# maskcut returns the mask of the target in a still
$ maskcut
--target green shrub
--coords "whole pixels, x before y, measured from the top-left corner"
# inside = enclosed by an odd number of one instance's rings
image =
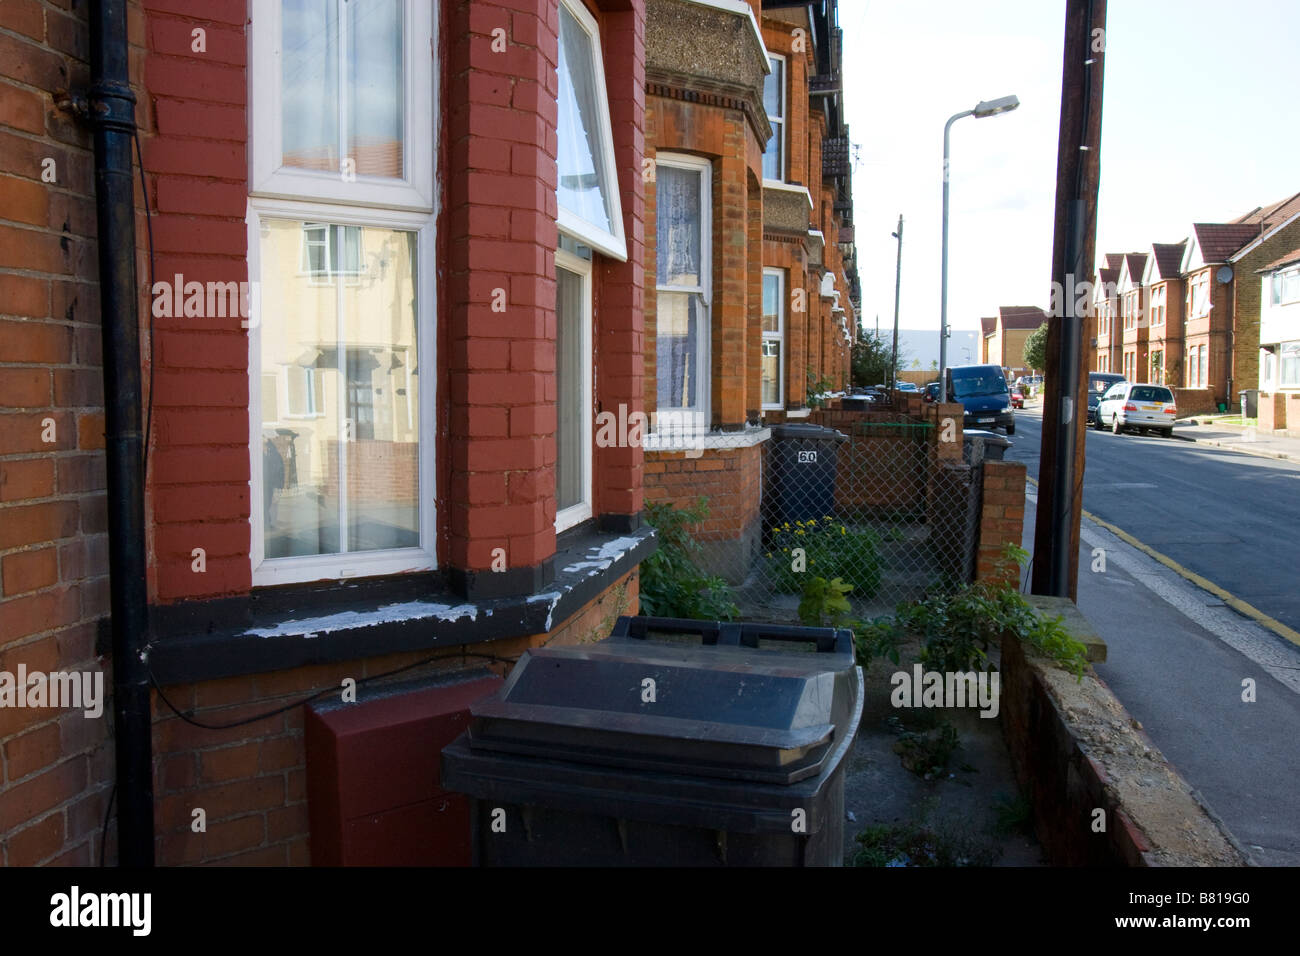
[[[706,498],[700,497],[693,507],[681,508],[659,503],[650,503],[646,505],[647,520],[657,531],[658,547],[640,566],[640,610],[643,615],[713,620],[731,620],[740,613],[723,578],[705,574],[694,560],[701,547],[688,530],[708,517],[709,511]]]
[[[840,578],[850,585],[856,596],[869,599],[878,590],[881,578],[880,537],[872,530],[855,530],[827,515],[805,521],[787,522],[771,529],[766,558],[768,562],[767,579],[775,590],[786,593],[801,593],[809,576],[817,576],[827,579]],[[796,549],[803,549],[802,570],[796,570]]]
[[[923,642],[920,659],[927,668],[942,671],[992,670],[986,651],[1004,633],[1009,633],[1048,656],[1056,664],[1081,679],[1086,665],[1086,647],[1069,636],[1060,617],[1045,619],[1017,592],[1009,588],[980,584],[968,584],[952,591],[933,591],[923,600],[898,606],[896,617],[898,626],[917,635]]]

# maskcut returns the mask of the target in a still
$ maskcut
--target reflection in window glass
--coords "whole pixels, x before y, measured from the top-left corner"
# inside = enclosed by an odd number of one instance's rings
[[[282,413],[284,417],[262,422],[262,526],[266,559],[415,547],[419,545],[419,432],[416,321],[415,233],[374,227],[329,228],[330,260],[346,262],[346,236],[355,228],[355,256],[361,275],[324,281],[300,270],[305,223],[263,219],[260,255],[262,281],[261,367],[267,377],[278,368],[289,407],[278,411],[263,400],[264,415]]]
[[[586,407],[582,389],[584,379],[582,347],[583,339],[581,324],[584,316],[583,277],[557,265],[557,436],[556,484],[557,488],[557,512],[582,503],[585,499],[582,486],[583,463],[582,430],[581,425]]]
[[[779,385],[780,381],[780,341],[773,339],[764,339],[762,343],[762,403],[767,406],[779,405],[780,401]]]
[[[404,169],[402,0],[282,0],[282,161],[285,166],[377,177],[402,178]]]
[[[558,80],[558,201],[560,206],[604,232],[612,232],[610,193],[612,187],[610,172],[605,167],[603,144],[603,125],[600,109],[592,39],[563,4],[559,7],[560,21]]]
[[[699,400],[696,376],[700,345],[698,296],[693,294],[659,292],[657,298],[657,317],[658,405],[659,409],[696,408]]]
[[[771,72],[765,77],[763,95],[764,105],[772,130],[772,136],[765,146],[762,163],[763,176],[767,179],[780,180],[784,178],[784,116],[785,60],[771,56],[769,60]]]

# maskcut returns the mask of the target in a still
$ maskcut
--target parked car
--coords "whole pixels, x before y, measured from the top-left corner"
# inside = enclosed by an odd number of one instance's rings
[[[926,385],[923,393],[923,397],[925,401],[932,403],[939,402],[941,384],[937,381]]]
[[[1015,427],[1008,386],[1001,366],[984,364],[952,367],[945,370],[944,386],[948,402],[960,402],[964,408],[964,428],[1003,428],[1008,436],[1014,434]]]
[[[911,382],[905,381],[898,381],[897,386],[898,390],[908,392],[919,392],[920,390],[919,386]]]
[[[1125,381],[1124,376],[1118,373],[1098,372],[1090,372],[1088,380],[1088,403],[1086,424],[1095,424],[1097,407],[1102,397],[1113,385]]]
[[[1118,435],[1129,429],[1140,432],[1145,429],[1162,433],[1166,437],[1171,437],[1176,414],[1175,400],[1172,391],[1165,386],[1146,383],[1131,383],[1123,381],[1111,386],[1102,397],[1096,410],[1094,426],[1099,430],[1109,425],[1113,433]]]
[[[1024,409],[1024,395],[1018,390],[1012,390],[1010,394],[1010,404],[1013,409],[1019,408]]]

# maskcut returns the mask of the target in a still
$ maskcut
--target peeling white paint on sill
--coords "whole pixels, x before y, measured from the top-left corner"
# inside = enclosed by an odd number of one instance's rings
[[[562,596],[561,592],[544,592],[530,596],[527,600],[528,603],[548,602],[547,618],[545,624],[545,630],[549,633],[552,629],[552,620],[554,611]]]
[[[244,632],[245,636],[272,637],[299,636],[309,638],[339,630],[373,626],[415,619],[430,618],[451,622],[467,617],[472,621],[476,619],[478,608],[475,604],[452,605],[419,601],[386,605],[367,612],[348,611],[306,619],[283,621],[273,627],[254,628]]]
[[[586,576],[591,577],[611,567],[613,563],[621,559],[625,554],[639,543],[639,538],[621,537],[606,543],[598,548],[589,549],[585,560],[568,565],[562,569],[562,573],[575,573],[586,570]]]

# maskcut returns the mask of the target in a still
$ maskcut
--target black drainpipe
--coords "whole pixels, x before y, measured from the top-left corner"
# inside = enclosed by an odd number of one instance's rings
[[[150,684],[142,652],[148,629],[144,518],[144,479],[138,292],[136,275],[134,167],[132,154],[135,98],[129,84],[126,0],[100,0],[90,5],[91,88],[88,97],[89,121],[93,129],[105,404],[113,685],[116,751],[118,859],[121,866],[138,867],[154,865],[154,837]]]

